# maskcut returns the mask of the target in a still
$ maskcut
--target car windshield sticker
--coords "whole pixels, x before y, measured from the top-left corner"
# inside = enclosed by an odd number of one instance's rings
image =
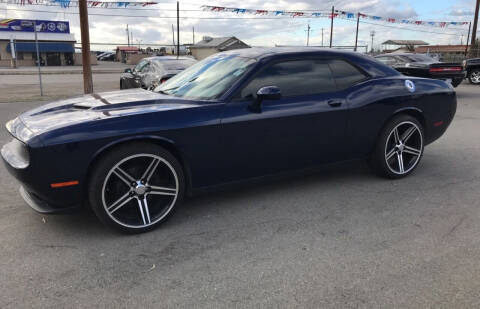
[[[405,80],[405,87],[411,92],[415,92],[415,84],[410,80]]]

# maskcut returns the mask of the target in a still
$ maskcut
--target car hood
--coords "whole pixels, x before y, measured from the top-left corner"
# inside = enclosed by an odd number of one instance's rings
[[[136,88],[138,89],[125,90],[86,95],[53,102],[31,110],[24,113],[15,119],[7,123],[7,129],[15,136],[25,142],[31,137],[41,134],[44,132],[80,123],[115,117],[119,117],[144,113],[193,108],[200,105],[188,100],[169,96]]]

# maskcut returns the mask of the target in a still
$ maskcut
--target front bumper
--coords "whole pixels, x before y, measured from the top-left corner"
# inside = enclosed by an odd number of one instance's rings
[[[22,185],[19,190],[20,194],[26,203],[34,210],[39,213],[46,214],[54,214],[67,213],[72,211],[78,208],[78,206],[69,207],[61,208],[54,207],[49,204],[33,194],[33,193],[28,192]]]
[[[38,162],[32,161],[27,161],[21,158],[21,152],[18,147],[12,147],[10,143],[2,147],[1,156],[8,172],[21,183],[20,194],[28,205],[35,210],[45,214],[66,212],[79,207],[83,204],[83,198],[82,193],[84,189],[79,185],[55,188],[50,184],[64,181],[65,177],[60,175],[57,168],[58,160],[49,159],[49,157]]]

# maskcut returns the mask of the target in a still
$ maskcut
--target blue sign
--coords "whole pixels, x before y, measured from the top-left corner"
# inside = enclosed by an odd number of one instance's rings
[[[0,31],[26,32],[34,32],[34,25],[36,25],[37,32],[46,33],[70,33],[69,22],[65,21],[58,21],[36,20],[10,19],[4,19],[0,21]]]

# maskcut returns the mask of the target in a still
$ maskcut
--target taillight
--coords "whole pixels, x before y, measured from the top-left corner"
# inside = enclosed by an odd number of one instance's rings
[[[429,69],[430,72],[458,72],[462,71],[462,67],[434,67]]]
[[[160,81],[161,85],[162,84],[168,80],[167,78],[162,78]]]

